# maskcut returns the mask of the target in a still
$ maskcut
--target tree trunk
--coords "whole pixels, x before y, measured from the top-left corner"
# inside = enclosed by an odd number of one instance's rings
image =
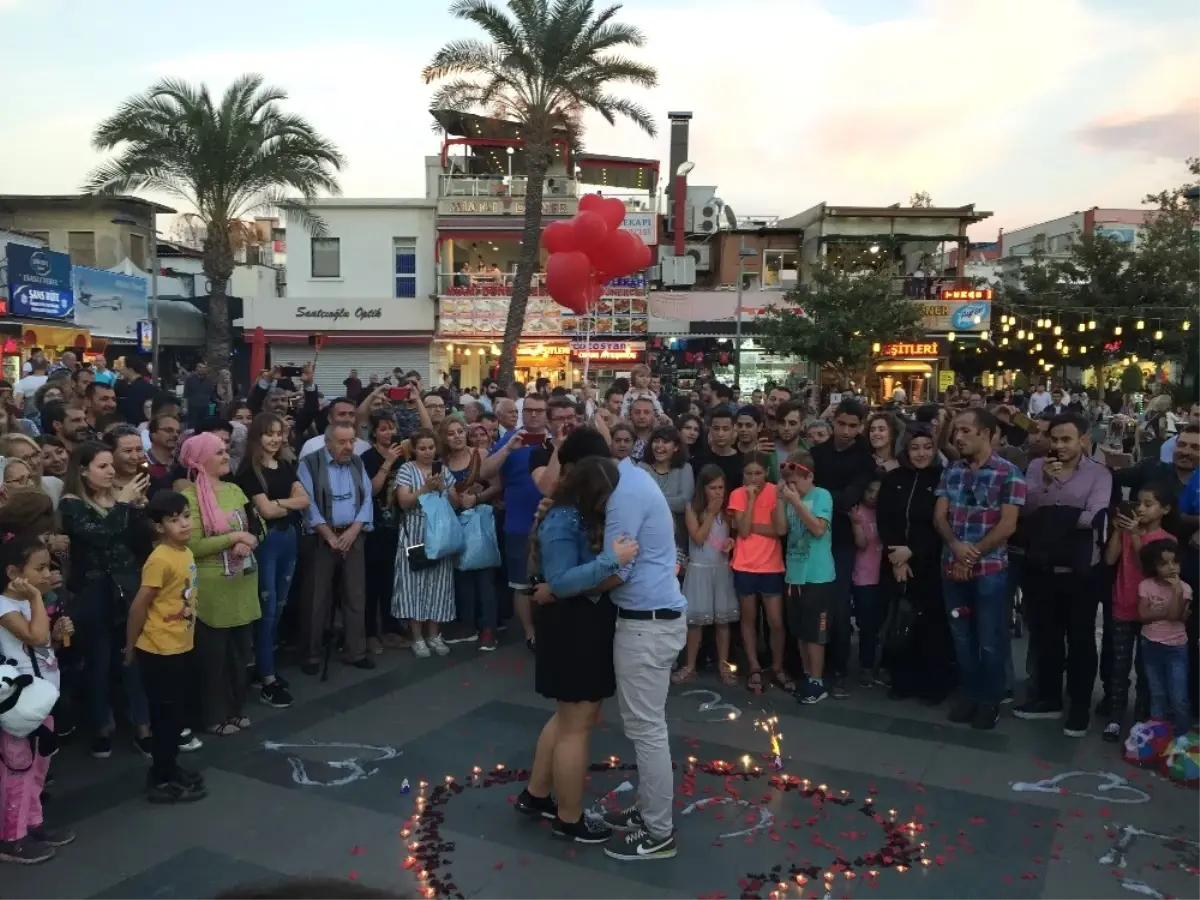
[[[228,229],[224,224],[208,223],[203,256],[203,272],[209,284],[209,306],[206,321],[206,338],[205,357],[210,367],[215,371],[231,368],[232,346],[232,323],[229,314],[227,288],[232,275],[234,264]]]
[[[545,175],[549,164],[549,144],[540,139],[526,144],[527,181],[522,241],[513,286],[511,303],[508,311],[497,379],[502,386],[506,386],[513,380],[518,345],[523,329],[531,284],[538,265],[542,219],[542,205]]]

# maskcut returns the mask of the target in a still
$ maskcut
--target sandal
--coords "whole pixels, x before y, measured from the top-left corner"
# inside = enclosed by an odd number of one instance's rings
[[[779,688],[790,694],[795,692],[797,688],[796,682],[788,676],[786,672],[773,668],[771,670],[772,679]]]
[[[731,664],[727,662],[720,662],[718,667],[719,677],[723,685],[730,686],[735,686],[737,682],[736,668]]]
[[[241,729],[231,721],[226,721],[206,729],[207,733],[216,736],[231,736],[240,732]]]
[[[681,684],[695,682],[697,675],[696,670],[690,666],[684,665],[671,674],[671,680],[673,684]]]
[[[752,694],[760,695],[763,691],[762,670],[755,670],[750,673],[747,680],[747,688]]]
[[[242,716],[235,716],[226,721],[239,730],[243,730],[249,728],[251,724],[251,720],[249,718]]]

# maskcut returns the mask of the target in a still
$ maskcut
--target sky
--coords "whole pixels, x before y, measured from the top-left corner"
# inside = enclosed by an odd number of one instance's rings
[[[1184,158],[1200,154],[1200,6],[1192,0],[735,0],[627,0],[619,18],[642,29],[648,42],[635,56],[658,67],[659,87],[649,91],[616,88],[654,113],[660,133],[653,139],[634,127],[588,120],[585,144],[590,152],[668,160],[668,110],[691,110],[691,184],[711,186],[740,216],[793,215],[823,201],[844,205],[889,205],[926,190],[940,207],[972,203],[994,215],[971,230],[975,240],[1091,207],[1138,207],[1144,195],[1185,181]],[[90,148],[90,132],[123,100],[167,76],[205,82],[217,92],[243,72],[257,72],[289,93],[288,109],[307,117],[349,160],[340,178],[343,195],[359,197],[423,196],[423,157],[438,151],[420,70],[444,41],[475,35],[473,27],[449,17],[450,0],[291,0],[275,3],[208,0],[202,8],[183,8],[145,0],[0,0],[0,31],[19,60],[10,67],[3,105],[6,134],[0,144],[0,193],[75,193],[101,157]]]

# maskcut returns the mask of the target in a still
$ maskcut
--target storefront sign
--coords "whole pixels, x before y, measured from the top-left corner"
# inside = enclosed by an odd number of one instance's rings
[[[895,358],[924,359],[936,358],[940,356],[940,349],[938,340],[930,341],[906,342],[896,342],[884,344],[879,355],[884,357]]]
[[[519,345],[517,349],[517,357],[534,357],[565,356],[571,354],[571,348],[567,345]]]
[[[9,315],[53,319],[66,319],[72,317],[75,303],[71,280],[71,267],[69,254],[9,242],[6,249]]]
[[[655,245],[657,241],[657,216],[650,212],[627,212],[620,227],[621,230],[628,231],[638,236],[648,245]]]
[[[968,301],[992,301],[994,291],[990,288],[971,288],[969,289],[942,289],[939,293],[939,300],[961,302]]]
[[[943,393],[955,384],[956,374],[953,370],[943,369],[938,372],[938,389],[939,393]]]
[[[382,318],[383,314],[382,308],[371,308],[357,307],[352,311],[346,307],[328,308],[330,309],[313,308],[301,305],[296,308],[295,317],[299,319],[316,319],[335,322],[352,317],[359,320],[377,320]]]
[[[578,359],[596,362],[637,362],[643,357],[646,351],[645,342],[593,342],[576,342],[572,343],[570,350],[572,356]]]
[[[512,197],[493,198],[447,199],[438,200],[438,215],[474,215],[523,216],[526,208],[525,200]],[[573,216],[577,210],[577,199],[543,199],[542,210],[544,216]]]
[[[959,302],[922,303],[922,327],[928,332],[978,332],[990,329],[991,301],[981,301]]]

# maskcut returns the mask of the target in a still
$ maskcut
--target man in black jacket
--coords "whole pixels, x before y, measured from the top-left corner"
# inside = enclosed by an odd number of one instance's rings
[[[838,403],[833,415],[833,438],[812,448],[815,485],[829,491],[833,497],[832,541],[836,579],[836,588],[831,611],[830,648],[827,660],[828,680],[833,696],[840,699],[846,697],[845,679],[850,658],[851,632],[851,579],[855,555],[855,544],[849,511],[857,503],[877,467],[868,441],[862,434],[865,411],[859,403],[851,398]]]
[[[145,359],[138,356],[131,355],[126,357],[126,363],[122,373],[122,381],[117,385],[118,409],[127,422],[136,424],[145,420],[145,403],[159,393],[152,380],[149,365]]]

